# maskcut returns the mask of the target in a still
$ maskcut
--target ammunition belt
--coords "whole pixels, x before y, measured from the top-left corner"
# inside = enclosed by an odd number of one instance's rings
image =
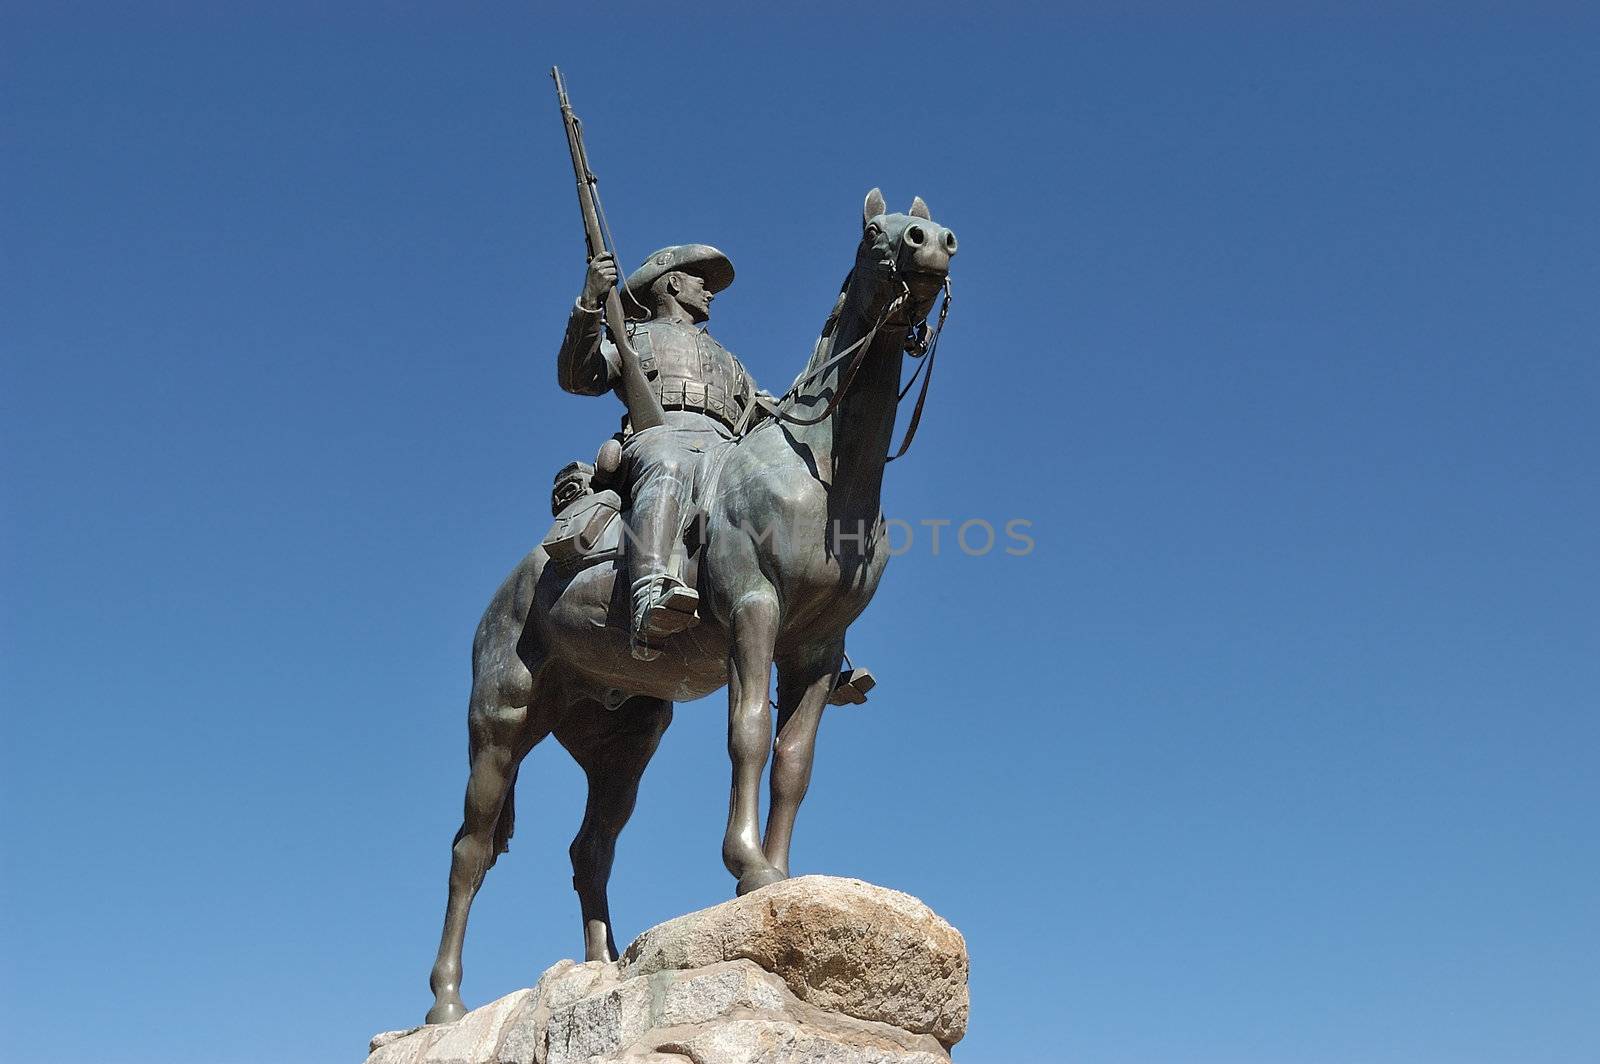
[[[722,423],[730,430],[734,429],[747,401],[743,395],[731,394],[719,385],[687,378],[673,377],[661,377],[651,382],[664,410],[690,410],[702,413]]]

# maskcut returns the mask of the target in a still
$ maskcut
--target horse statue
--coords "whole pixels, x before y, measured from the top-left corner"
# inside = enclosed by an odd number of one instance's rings
[[[673,715],[673,704],[728,688],[732,791],[721,855],[741,895],[788,877],[791,833],[810,780],[817,726],[841,668],[846,630],[872,599],[887,561],[880,491],[896,417],[903,359],[929,347],[928,318],[946,281],[956,239],[917,198],[908,213],[890,213],[876,188],[867,197],[856,259],[804,373],[756,427],[706,454],[695,488],[700,517],[689,531],[695,547],[684,578],[699,590],[704,623],[666,639],[656,660],[639,661],[629,652],[627,579],[618,579],[624,526],[613,504],[590,507],[577,551],[532,550],[497,589],[475,633],[468,719],[470,769],[463,822],[454,840],[445,921],[430,981],[435,998],[427,1023],[450,1022],[466,1014],[459,990],[468,912],[487,872],[514,833],[513,793],[521,761],[535,745],[552,733],[588,776],[588,804],[570,855],[584,926],[586,961],[617,958],[606,893],[617,839],[633,810],[641,777]],[[581,477],[556,490],[566,515],[598,496],[601,468],[590,485]],[[759,824],[759,786],[772,747],[771,805],[764,836]],[[768,681],[777,664],[777,731],[774,743]]]

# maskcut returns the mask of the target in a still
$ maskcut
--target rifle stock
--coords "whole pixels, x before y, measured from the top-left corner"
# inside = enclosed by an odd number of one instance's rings
[[[616,390],[624,402],[634,432],[664,424],[664,412],[643,371],[638,357],[628,340],[622,303],[616,285],[612,285],[605,298],[604,317],[606,327],[619,354],[620,372]],[[600,219],[596,178],[589,166],[582,138],[582,126],[571,107],[562,75],[557,67],[552,67],[551,74],[554,79],[576,180],[577,190],[583,220],[588,260],[609,249],[606,245]]]

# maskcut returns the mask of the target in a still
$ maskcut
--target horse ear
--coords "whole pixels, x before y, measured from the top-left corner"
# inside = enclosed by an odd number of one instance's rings
[[[909,216],[920,218],[926,220],[932,220],[927,206],[920,196],[915,196],[909,211]]]
[[[873,188],[867,195],[865,199],[863,221],[864,225],[872,219],[887,212],[886,202],[880,188]]]

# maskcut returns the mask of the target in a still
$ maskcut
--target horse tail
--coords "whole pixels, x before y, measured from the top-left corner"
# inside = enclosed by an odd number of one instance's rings
[[[491,862],[501,854],[508,852],[510,841],[514,833],[515,819],[515,792],[518,774],[520,770],[520,765],[512,770],[506,789],[503,805],[494,830],[494,844],[491,858]]]
[[[532,554],[517,567],[497,591],[475,633],[472,654],[472,691],[469,699],[468,749],[469,773],[486,746],[504,747],[509,760],[503,798],[494,825],[488,865],[508,850],[515,826],[515,789],[522,758],[549,732],[545,704],[547,654],[530,637],[526,608],[517,609],[517,590]]]
[[[475,730],[469,726],[468,731],[467,757],[469,780],[472,768],[475,763],[480,744]],[[452,846],[459,843],[470,833],[465,817],[453,840]]]
[[[515,825],[515,791],[520,765],[511,770],[499,816],[496,820],[493,835],[493,844],[488,867],[492,867],[499,855],[508,852]],[[469,773],[478,751],[479,743],[476,735],[470,735],[468,746]],[[467,824],[463,823],[452,843],[459,843],[468,832]]]

